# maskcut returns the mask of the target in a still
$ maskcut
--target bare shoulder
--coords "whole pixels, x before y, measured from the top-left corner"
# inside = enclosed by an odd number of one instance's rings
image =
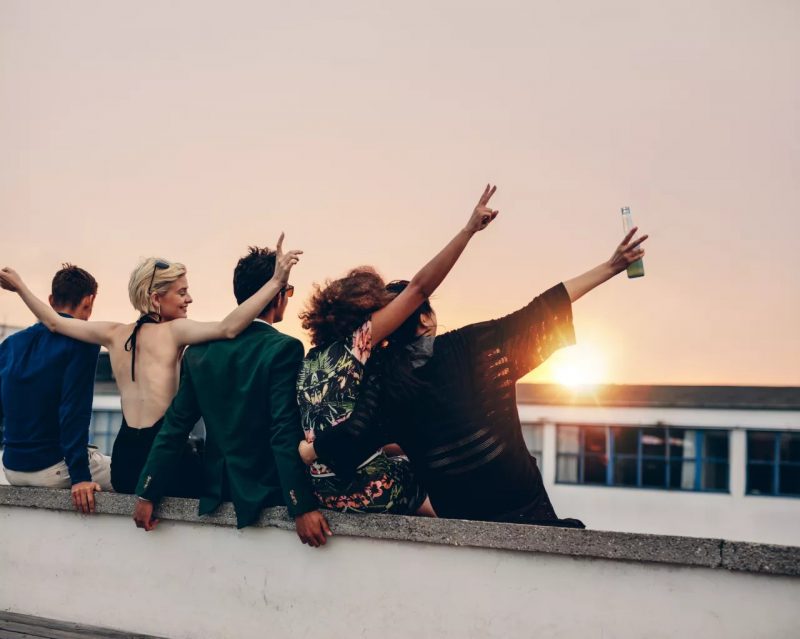
[[[123,347],[128,338],[129,338],[135,327],[135,323],[123,324],[125,323],[115,324],[111,330],[111,348],[119,348]]]

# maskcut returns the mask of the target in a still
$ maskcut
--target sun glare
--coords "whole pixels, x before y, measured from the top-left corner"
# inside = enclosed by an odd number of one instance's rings
[[[589,386],[604,383],[606,374],[606,367],[602,354],[591,346],[585,345],[577,345],[564,349],[555,355],[559,358],[552,362],[552,377],[558,383],[568,387]]]

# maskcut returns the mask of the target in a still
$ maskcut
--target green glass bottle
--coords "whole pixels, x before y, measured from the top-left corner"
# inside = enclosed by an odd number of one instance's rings
[[[635,278],[644,276],[644,272],[643,259],[638,259],[627,267],[627,274],[628,278]],[[630,208],[626,206],[621,208],[624,232],[627,234],[634,226]]]

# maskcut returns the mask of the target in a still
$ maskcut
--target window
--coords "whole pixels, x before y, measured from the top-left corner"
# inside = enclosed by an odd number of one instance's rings
[[[536,458],[537,464],[541,470],[542,464],[543,438],[543,425],[539,424],[529,424],[523,425],[523,436],[528,450],[531,455]]]
[[[556,482],[665,489],[705,491],[728,491],[728,472],[729,434],[727,430],[694,429],[663,427],[644,427],[573,425],[559,425],[557,433],[557,461]]]
[[[753,495],[800,496],[800,432],[747,431],[747,493]]]
[[[96,410],[92,412],[90,427],[90,444],[97,446],[100,451],[107,455],[111,454],[113,443],[121,425],[122,417],[122,411]]]

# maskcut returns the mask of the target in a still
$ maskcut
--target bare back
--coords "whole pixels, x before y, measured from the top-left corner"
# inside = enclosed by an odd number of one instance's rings
[[[135,382],[131,375],[132,353],[125,350],[125,344],[135,328],[136,324],[125,324],[115,327],[109,347],[110,362],[121,396],[122,411],[126,422],[132,428],[146,428],[155,424],[165,413],[177,391],[179,383],[179,368],[183,347],[177,345],[167,323],[161,324],[145,324],[140,328],[136,342]]]

